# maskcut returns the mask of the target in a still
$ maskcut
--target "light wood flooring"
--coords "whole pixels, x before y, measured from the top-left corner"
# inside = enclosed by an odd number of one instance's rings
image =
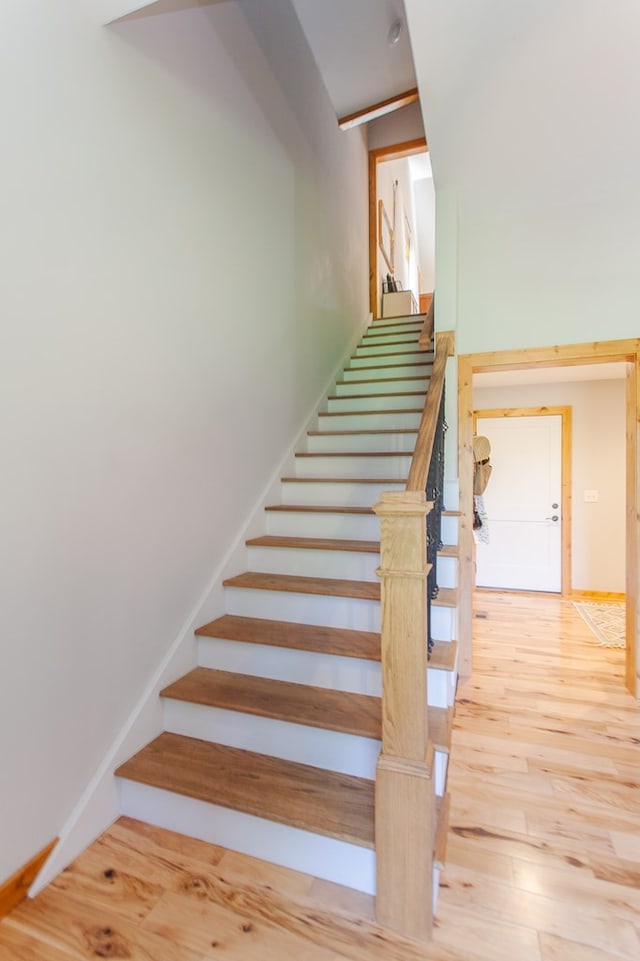
[[[610,961],[640,959],[640,707],[623,688],[623,653],[600,647],[570,603],[553,598],[481,593],[476,600],[473,678],[459,685],[449,781],[451,805],[447,866],[442,875],[434,944],[425,950],[387,936],[374,925],[372,899],[317,880],[122,818],[36,899],[21,906],[0,924],[0,961],[65,961],[113,957],[135,961],[203,961],[217,957],[229,961],[344,961]]]

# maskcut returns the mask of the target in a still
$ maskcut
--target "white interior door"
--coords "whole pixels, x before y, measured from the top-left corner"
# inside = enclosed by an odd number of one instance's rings
[[[476,584],[485,587],[556,592],[561,592],[562,561],[561,526],[562,440],[562,416],[554,414],[535,416],[478,417],[477,433],[488,437],[491,444],[491,462],[493,470],[484,498],[488,521],[489,544],[478,542],[476,553],[477,568]]]

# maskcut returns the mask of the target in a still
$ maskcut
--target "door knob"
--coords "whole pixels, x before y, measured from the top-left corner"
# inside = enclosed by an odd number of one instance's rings
[[[554,513],[554,515],[550,517],[546,517],[545,519],[551,520],[555,522],[557,522],[559,518],[557,514],[556,516]]]

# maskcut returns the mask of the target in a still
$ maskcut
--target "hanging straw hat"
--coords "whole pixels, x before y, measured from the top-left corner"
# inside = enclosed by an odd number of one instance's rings
[[[484,436],[476,436],[473,437],[473,448],[474,460],[476,463],[488,460],[490,456],[491,450],[489,439]]]

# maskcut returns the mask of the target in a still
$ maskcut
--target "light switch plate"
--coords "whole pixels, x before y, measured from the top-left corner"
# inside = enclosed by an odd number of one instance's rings
[[[599,494],[598,490],[584,490],[584,501],[593,503],[598,502]]]

